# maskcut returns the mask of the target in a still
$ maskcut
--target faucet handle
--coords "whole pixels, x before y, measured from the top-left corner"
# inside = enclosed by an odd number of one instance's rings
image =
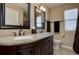
[[[25,35],[25,31],[24,30],[23,35]]]
[[[16,36],[17,35],[16,32],[12,32],[13,36]]]

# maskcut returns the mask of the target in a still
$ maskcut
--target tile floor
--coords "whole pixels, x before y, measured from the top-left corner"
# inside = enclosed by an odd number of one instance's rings
[[[54,51],[54,55],[78,55],[72,50],[71,50],[64,48],[56,49],[55,47]]]

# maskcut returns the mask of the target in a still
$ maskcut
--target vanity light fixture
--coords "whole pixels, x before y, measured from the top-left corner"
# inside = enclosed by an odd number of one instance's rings
[[[35,10],[40,13],[42,12],[38,9]]]
[[[40,9],[45,12],[46,10],[47,9],[42,6],[40,6]]]
[[[43,6],[39,4],[38,5],[37,7],[42,11],[45,12],[46,10],[47,9]]]

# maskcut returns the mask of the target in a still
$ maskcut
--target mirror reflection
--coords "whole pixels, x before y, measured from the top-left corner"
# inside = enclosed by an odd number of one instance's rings
[[[23,26],[27,26],[28,24],[28,4],[24,3],[6,3],[5,6],[5,25],[12,25],[21,26],[19,25]]]
[[[35,18],[36,24],[35,22],[36,26],[36,30],[37,32],[41,32],[43,28],[44,30],[45,26],[45,12],[44,12],[38,8],[36,6],[35,9]]]

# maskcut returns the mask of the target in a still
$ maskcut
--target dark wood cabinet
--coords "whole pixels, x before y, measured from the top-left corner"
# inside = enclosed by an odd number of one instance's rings
[[[34,45],[33,54],[36,55],[40,55],[41,49],[41,45],[39,44],[35,46]]]
[[[16,47],[14,46],[0,46],[0,55],[16,55],[17,53]]]
[[[38,41],[28,44],[21,45],[11,46],[0,46],[0,54],[3,55],[49,55],[53,54],[53,36],[49,36],[49,37],[44,38]]]
[[[18,51],[19,53],[17,54],[24,55],[32,55],[33,51],[33,48],[25,48],[27,49],[23,49]]]
[[[48,52],[50,48],[49,47],[49,43],[50,45],[49,40],[51,39],[47,38],[46,39],[46,40],[42,42],[41,47],[41,54],[45,55],[46,54],[50,53]]]

